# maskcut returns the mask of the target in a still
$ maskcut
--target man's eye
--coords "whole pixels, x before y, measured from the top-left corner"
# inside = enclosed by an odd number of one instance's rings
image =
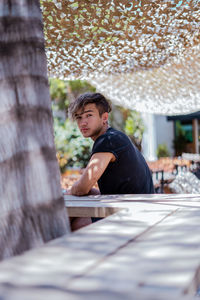
[[[92,115],[92,114],[88,114],[87,117],[93,116]]]

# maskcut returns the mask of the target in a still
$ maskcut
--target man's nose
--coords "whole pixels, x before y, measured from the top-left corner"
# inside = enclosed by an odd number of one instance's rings
[[[81,126],[85,126],[87,123],[87,119],[86,118],[82,118],[81,121]]]

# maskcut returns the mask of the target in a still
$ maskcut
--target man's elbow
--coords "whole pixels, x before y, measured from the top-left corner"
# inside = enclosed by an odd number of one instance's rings
[[[76,191],[71,193],[73,194],[71,195],[78,196],[83,196],[88,194],[82,191]]]
[[[71,193],[73,194],[71,195],[77,196],[81,196],[88,195],[90,191],[90,189],[86,188],[78,188],[76,189],[72,189]]]

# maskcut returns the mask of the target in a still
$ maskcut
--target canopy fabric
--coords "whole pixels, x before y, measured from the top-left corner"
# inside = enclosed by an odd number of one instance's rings
[[[78,78],[86,79],[113,102],[138,111],[168,115],[185,114],[200,110],[200,73],[199,69],[200,57],[200,5],[199,0],[176,0],[172,1],[162,0],[98,0],[94,1],[88,0],[42,0],[42,5],[45,28],[49,75],[72,80]]]
[[[168,116],[167,119],[169,121],[190,121],[194,119],[196,119],[200,120],[200,111],[198,112],[197,112],[190,114],[184,115]]]

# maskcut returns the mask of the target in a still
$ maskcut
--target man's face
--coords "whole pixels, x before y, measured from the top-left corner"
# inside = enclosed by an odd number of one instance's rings
[[[75,118],[78,126],[83,136],[92,138],[94,141],[99,136],[105,132],[105,128],[107,129],[105,125],[108,118],[108,113],[106,112],[104,113],[100,116],[97,108],[95,104],[88,104],[83,108],[85,109],[77,111]]]

